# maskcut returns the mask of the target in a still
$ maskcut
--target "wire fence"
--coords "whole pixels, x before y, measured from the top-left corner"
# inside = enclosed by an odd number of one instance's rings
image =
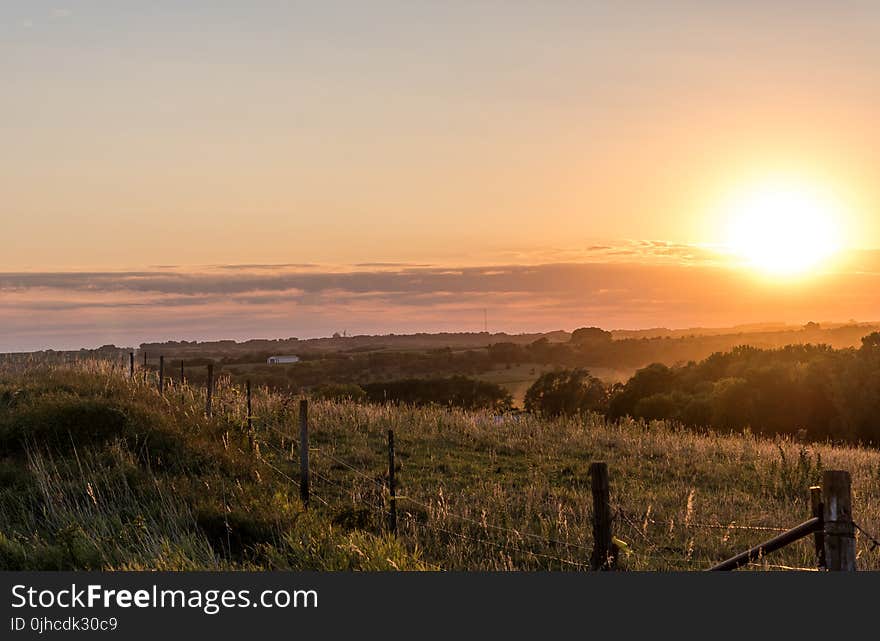
[[[534,543],[551,549],[562,548],[572,551],[588,553],[593,549],[589,546],[536,533],[527,528],[510,527],[489,522],[484,513],[480,519],[455,512],[440,496],[421,500],[408,494],[395,497],[396,501],[412,504],[434,518],[427,520],[418,519],[411,512],[405,511],[401,514],[405,521],[420,528],[482,545],[486,545],[578,568],[587,568],[591,566],[578,560],[549,554],[531,549],[527,544]],[[738,521],[710,523],[695,522],[688,517],[682,520],[653,518],[646,513],[637,524],[621,510],[617,510],[613,517],[630,526],[630,531],[644,540],[647,549],[639,550],[639,558],[657,560],[671,567],[693,564],[692,550],[688,550],[685,558],[676,558],[659,552],[660,547],[645,534],[649,526],[724,532],[725,538],[732,532],[785,533],[789,528],[764,524],[745,524]],[[373,474],[352,464],[325,448],[309,446],[309,454],[314,453],[365,482],[379,494],[380,502],[359,494],[357,501],[378,512],[388,509],[390,496],[385,474]],[[290,461],[299,446],[295,435],[263,422],[265,432],[280,439],[281,448],[265,440],[258,444],[283,460]],[[453,531],[435,522],[437,516],[483,532],[493,531],[507,536],[502,540],[491,540],[463,531]],[[311,469],[309,474],[328,487],[344,495],[353,490],[316,469]],[[258,456],[262,463],[295,487],[300,488],[300,482],[263,457]],[[871,553],[880,546],[879,540],[853,521],[854,529],[868,542]],[[816,570],[780,564],[749,563],[749,567],[757,567],[788,570]],[[329,508],[330,501],[310,487],[310,495]],[[259,417],[251,411],[249,402],[245,418],[249,426]],[[633,554],[628,545],[619,540],[627,554]],[[283,449],[286,442],[290,444],[289,452]],[[231,387],[228,380],[225,387]]]
[[[480,519],[453,511],[442,496],[420,499],[407,494],[395,497],[398,502],[408,503],[423,510],[429,519],[424,519],[405,509],[400,515],[409,528],[429,531],[436,536],[450,537],[524,556],[579,569],[589,569],[591,564],[566,556],[548,554],[547,549],[563,549],[590,554],[591,546],[536,533],[525,527],[510,527],[490,522],[484,513]],[[783,533],[789,530],[785,527],[765,524],[746,524],[736,521],[725,523],[694,522],[688,518],[680,520],[631,515],[618,509],[613,516],[620,523],[628,526],[627,531],[644,541],[645,547],[636,553],[639,558],[658,561],[670,567],[692,566],[695,561],[689,551],[685,557],[663,554],[663,548],[647,535],[647,526],[729,532]],[[263,433],[280,438],[280,447],[266,438],[255,440],[256,432],[249,432],[256,445],[256,459],[279,478],[297,488],[302,488],[299,480],[279,467],[279,461],[292,462],[293,455],[300,447],[296,436],[260,420]],[[309,453],[314,453],[365,482],[382,498],[378,501],[360,494],[357,500],[378,513],[388,509],[390,496],[385,474],[373,474],[341,458],[326,448],[310,446]],[[240,390],[236,390],[232,398],[224,398],[220,392],[234,389],[228,380],[217,378],[218,390],[214,397],[219,411],[238,412],[242,399]],[[313,467],[308,473],[326,487],[344,495],[354,490]],[[858,539],[865,543],[870,553],[880,548],[880,540],[853,520]],[[772,564],[762,561],[746,563],[749,567],[795,571],[817,571],[817,569],[781,564]],[[309,495],[329,509],[332,499],[310,486]],[[491,531],[504,534],[507,538],[491,539],[474,534],[473,530],[486,533]],[[442,519],[464,525],[461,531],[452,530],[437,521]],[[191,389],[184,380],[176,384],[169,380],[169,388],[175,386],[184,392]],[[131,376],[129,381],[138,387],[147,384],[147,378],[142,382],[139,376]],[[250,424],[260,418],[257,414],[245,412],[243,418]],[[123,368],[112,367],[111,376],[125,375]],[[429,561],[422,562],[438,570],[442,567]],[[531,544],[543,546],[541,550],[532,549]],[[631,555],[628,544],[624,544],[624,550]],[[289,451],[284,449],[285,442],[290,444]],[[261,455],[263,450],[273,458]],[[237,448],[240,453],[247,454],[243,449]]]
[[[548,554],[546,550],[539,551],[529,547],[530,542],[549,548],[562,548],[587,554],[593,550],[590,546],[547,536],[523,528],[509,527],[490,522],[484,517],[479,519],[452,511],[441,497],[421,500],[407,494],[394,497],[398,502],[407,503],[420,508],[432,519],[421,519],[407,510],[399,514],[411,528],[429,531],[435,536],[439,535],[515,553],[522,557],[542,560],[568,567],[586,570],[591,567],[589,563],[568,556]],[[692,567],[696,561],[689,555],[683,558],[661,553],[660,548],[644,532],[647,525],[727,532],[734,531],[772,533],[786,532],[788,528],[765,525],[742,524],[738,522],[722,523],[704,523],[687,520],[661,519],[646,516],[640,518],[641,523],[637,523],[622,511],[618,510],[614,517],[630,526],[630,530],[645,541],[647,547],[636,554],[643,560],[658,561],[671,568]],[[359,468],[323,447],[309,446],[309,452],[325,458],[329,462],[349,472],[375,490],[383,497],[382,502],[373,501],[363,496],[359,496],[359,501],[378,513],[388,510],[388,486],[383,474],[372,474],[367,470]],[[505,534],[505,539],[491,539],[476,535],[466,529],[455,531],[436,522],[438,517],[460,523],[474,530],[485,532],[492,531]],[[350,492],[352,488],[346,486],[315,469],[309,469],[314,478],[343,493]],[[749,563],[749,567],[769,569],[811,571],[817,569],[764,563]],[[279,456],[290,458],[289,453],[267,442],[269,449]],[[274,428],[269,431],[287,439],[291,437]],[[321,503],[328,504],[324,498]]]
[[[574,552],[591,553],[590,546],[535,533],[527,528],[510,527],[490,522],[484,515],[479,519],[452,511],[441,496],[420,500],[409,494],[395,497],[398,502],[407,503],[420,508],[432,518],[426,520],[417,518],[411,512],[405,511],[400,514],[410,526],[476,544],[516,553],[526,558],[540,559],[579,569],[589,569],[591,565],[575,558],[550,554],[530,548],[531,542],[550,549],[563,548]],[[668,567],[693,567],[695,560],[689,550],[684,557],[661,553],[661,547],[646,534],[647,526],[723,532],[727,537],[731,532],[782,533],[789,531],[786,527],[763,524],[748,524],[737,521],[710,523],[696,521],[686,518],[678,520],[656,518],[648,515],[638,516],[639,523],[620,509],[613,514],[616,520],[629,526],[627,531],[643,540],[646,546],[636,553],[622,541],[626,554],[636,554],[640,559],[658,561]],[[350,473],[365,482],[382,496],[382,502],[375,502],[361,495],[358,500],[379,513],[389,507],[389,497],[386,474],[376,474],[352,464],[324,447],[310,446],[308,451],[324,458],[333,465]],[[276,454],[289,458],[298,445],[292,435],[268,425],[267,431],[290,443],[290,454],[277,447],[268,445]],[[818,571],[818,569],[781,564],[773,564],[764,561],[746,563],[748,567],[767,569],[798,571]],[[320,481],[344,493],[351,490],[316,469],[310,472]],[[856,523],[852,524],[869,543],[871,552],[880,547],[880,542]],[[472,534],[468,529],[486,532],[493,531],[507,535],[502,539],[490,539]],[[465,526],[462,530],[454,531],[437,523],[437,518],[458,522]],[[327,499],[319,498],[323,504],[328,505]]]

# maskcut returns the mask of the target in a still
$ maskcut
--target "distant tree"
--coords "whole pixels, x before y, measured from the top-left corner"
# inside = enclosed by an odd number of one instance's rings
[[[623,387],[619,389],[609,403],[609,415],[613,418],[618,418],[628,415],[637,417],[636,406],[639,401],[650,396],[671,391],[675,377],[675,372],[663,364],[656,363],[638,371]]]
[[[611,333],[596,327],[583,327],[573,331],[571,335],[570,342],[575,345],[606,344],[611,342],[613,338]]]
[[[750,387],[747,381],[741,378],[725,378],[715,383],[711,404],[711,424],[716,427],[729,429],[746,427],[750,424],[753,414],[751,407],[753,400],[750,394]]]
[[[672,418],[676,418],[683,408],[682,399],[673,393],[663,393],[651,395],[639,400],[636,404],[634,411],[634,416],[647,420],[659,420]]]
[[[861,341],[862,342],[861,353],[868,354],[872,352],[880,353],[880,332],[873,332],[867,336],[863,337]]]
[[[585,369],[580,368],[571,370],[559,370],[542,374],[529,389],[525,395],[524,404],[526,410],[550,416],[571,415],[589,411],[601,412],[606,409],[608,391],[602,381],[592,375]]]

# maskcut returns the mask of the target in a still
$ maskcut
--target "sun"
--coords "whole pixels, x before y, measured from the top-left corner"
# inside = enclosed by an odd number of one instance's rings
[[[725,216],[727,220],[727,248],[756,271],[773,276],[793,276],[805,274],[826,263],[840,251],[842,242],[841,216],[836,202],[818,189],[802,185],[778,184],[765,184],[750,189],[730,201]]]

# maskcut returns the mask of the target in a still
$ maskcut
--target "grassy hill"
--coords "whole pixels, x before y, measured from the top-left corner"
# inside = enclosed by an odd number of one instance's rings
[[[296,430],[297,398],[257,389],[254,398],[254,433],[248,437],[243,391],[221,379],[215,394],[213,418],[204,417],[204,391],[187,385],[172,385],[160,397],[153,380],[131,379],[106,363],[88,362],[73,365],[0,367],[0,569],[306,569],[581,570],[588,565],[591,544],[589,462],[603,459],[610,467],[615,535],[629,545],[620,565],[627,570],[700,570],[775,534],[767,528],[791,527],[809,516],[807,486],[817,482],[823,469],[848,469],[853,475],[855,520],[869,532],[880,532],[880,452],[861,448],[758,438],[748,434],[695,433],[670,424],[629,421],[607,423],[595,416],[550,421],[518,413],[502,416],[446,410],[312,401],[310,414],[313,499],[307,512],[299,502]],[[397,538],[386,533],[387,429],[395,430],[400,519]],[[813,565],[812,541],[805,540],[767,558],[764,567]],[[880,569],[880,555],[862,536],[857,541],[860,569]]]

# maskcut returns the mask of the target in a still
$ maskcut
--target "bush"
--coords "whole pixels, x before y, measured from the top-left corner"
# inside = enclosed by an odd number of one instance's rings
[[[592,376],[584,369],[560,370],[542,374],[526,393],[524,401],[526,410],[549,416],[570,415],[591,411],[600,412],[606,410],[608,391],[602,381]]]

